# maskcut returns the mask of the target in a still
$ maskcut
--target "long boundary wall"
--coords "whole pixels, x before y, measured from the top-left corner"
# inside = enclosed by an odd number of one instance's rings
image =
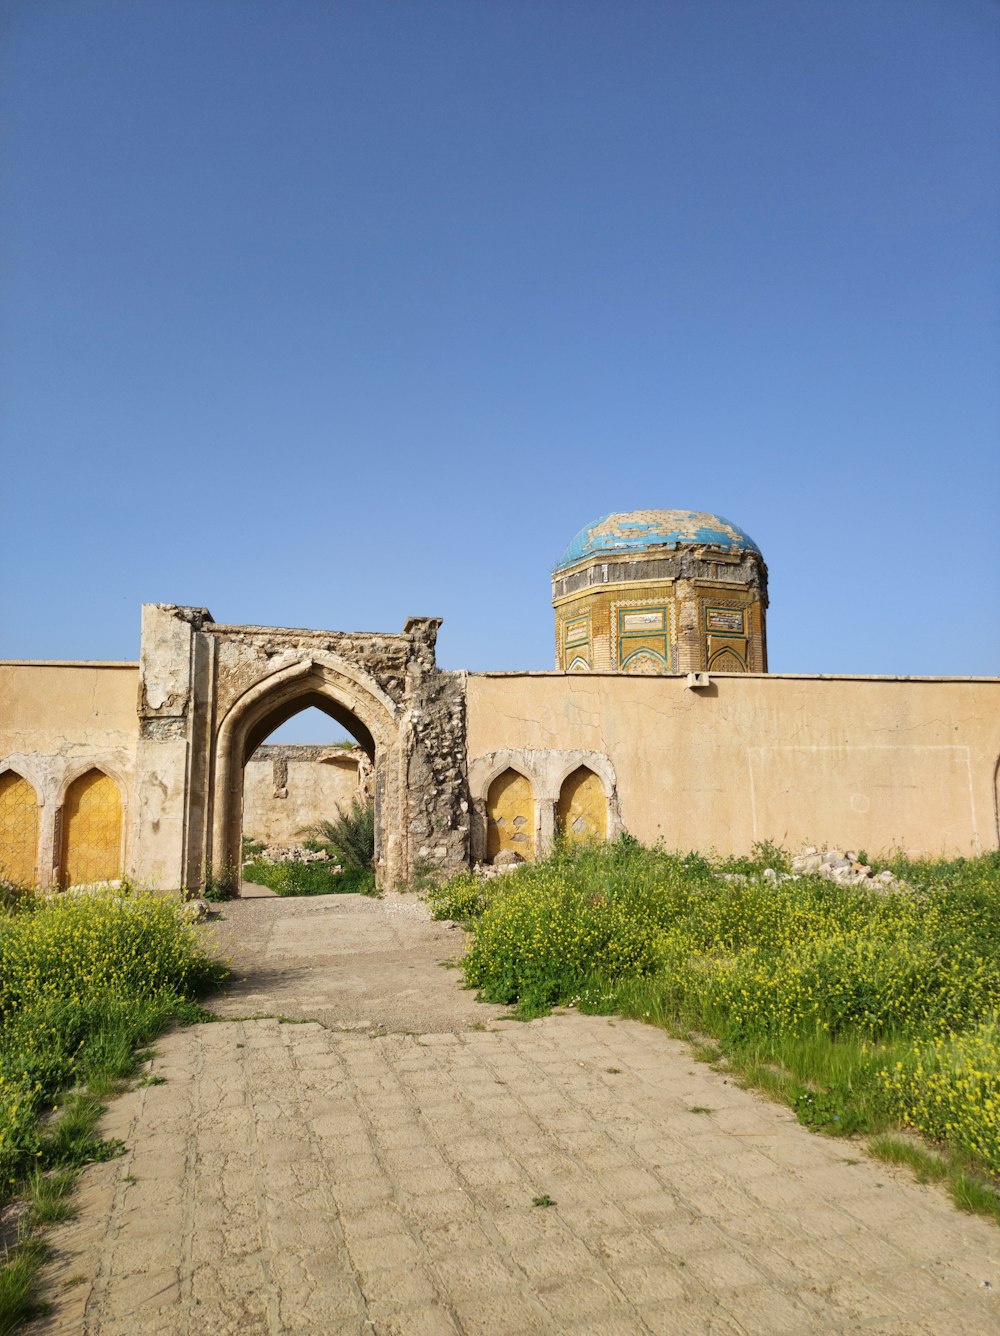
[[[997,769],[1000,752],[1000,680],[809,677],[786,675],[693,675],[709,685],[692,685],[686,676],[634,677],[613,674],[501,673],[468,675],[467,684],[467,738],[474,802],[481,813],[486,785],[505,764],[525,771],[535,784],[543,849],[547,807],[558,799],[557,782],[575,756],[585,752],[606,756],[613,774],[614,793],[623,826],[638,839],[675,848],[744,852],[757,840],[770,839],[794,847],[808,842],[845,844],[872,853],[901,849],[912,853],[969,855],[998,848]]]
[[[428,664],[426,692],[447,681],[453,731],[465,730],[468,817],[473,860],[485,856],[488,787],[506,768],[520,771],[531,783],[535,826],[533,848],[543,853],[551,846],[562,784],[581,765],[598,776],[608,798],[606,829],[675,848],[743,852],[763,838],[794,848],[806,843],[848,845],[875,854],[901,849],[912,854],[971,855],[1000,847],[997,774],[1000,767],[1000,679],[922,679],[723,674],[655,677],[550,673],[443,674]],[[59,814],[70,784],[94,766],[116,780],[123,808],[122,867],[152,878],[149,850],[163,840],[165,793],[178,811],[197,797],[191,776],[210,741],[180,717],[162,768],[141,767],[141,748],[160,743],[161,722],[140,726],[140,671],[135,663],[0,663],[0,774],[12,769],[31,783],[39,801],[38,879],[52,881],[59,862]],[[415,709],[405,723],[408,746],[422,746],[423,712]],[[175,877],[160,871],[158,884],[174,884]],[[415,839],[410,828],[392,837]]]

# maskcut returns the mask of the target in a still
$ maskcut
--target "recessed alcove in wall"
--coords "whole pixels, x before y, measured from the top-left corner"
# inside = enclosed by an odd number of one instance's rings
[[[40,811],[34,788],[30,782],[15,771],[9,770],[0,775],[0,848],[3,852],[0,858],[0,875],[22,886],[33,886],[37,884]]]
[[[559,835],[567,841],[577,843],[601,842],[607,838],[607,797],[603,783],[596,773],[588,767],[580,766],[569,775],[562,784],[556,808],[556,825]]]
[[[529,861],[534,857],[534,837],[535,829],[534,800],[531,783],[526,776],[512,768],[507,768],[490,783],[486,801],[487,835],[487,860],[492,863],[499,853],[510,851]]]
[[[98,768],[92,768],[76,778],[68,787],[63,801],[60,858],[60,883],[65,886],[113,880],[121,878],[123,862],[123,812],[121,794],[116,780]]]

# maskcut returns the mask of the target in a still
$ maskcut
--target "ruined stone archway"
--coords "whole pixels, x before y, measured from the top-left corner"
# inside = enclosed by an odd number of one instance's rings
[[[206,609],[144,604],[139,707],[140,732],[136,786],[141,806],[137,821],[136,869],[153,885],[197,887],[203,884],[208,862],[219,868],[239,866],[244,760],[277,726],[307,706],[317,706],[353,732],[375,763],[379,885],[391,886],[408,881],[416,868],[445,876],[468,864],[470,819],[466,770],[464,674],[439,671],[434,656],[439,619],[409,618],[401,635],[216,624]]]

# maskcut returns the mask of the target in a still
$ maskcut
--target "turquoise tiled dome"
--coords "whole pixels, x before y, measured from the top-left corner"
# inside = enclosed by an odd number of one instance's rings
[[[657,548],[673,549],[682,546],[709,545],[727,550],[750,551],[761,555],[756,543],[740,528],[722,517],[711,513],[686,510],[639,510],[609,514],[584,527],[570,543],[555,569],[559,571],[593,555],[639,552]]]

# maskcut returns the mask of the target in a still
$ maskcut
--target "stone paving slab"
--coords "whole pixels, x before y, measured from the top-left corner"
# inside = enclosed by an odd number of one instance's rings
[[[943,1193],[866,1159],[854,1144],[810,1135],[785,1108],[767,1103],[693,1060],[683,1045],[642,1024],[566,1013],[526,1024],[496,1018],[470,1029],[461,1008],[453,1031],[375,1033],[266,1019],[220,1022],[177,1031],[160,1040],[152,1068],[166,1082],[137,1089],[114,1102],[104,1130],[126,1141],[126,1156],[85,1171],[79,1219],[52,1232],[54,1314],[30,1329],[42,1336],[391,1336],[678,1333],[717,1336],[862,1332],[884,1336],[981,1336],[1000,1329],[1000,1230],[955,1211]]]

